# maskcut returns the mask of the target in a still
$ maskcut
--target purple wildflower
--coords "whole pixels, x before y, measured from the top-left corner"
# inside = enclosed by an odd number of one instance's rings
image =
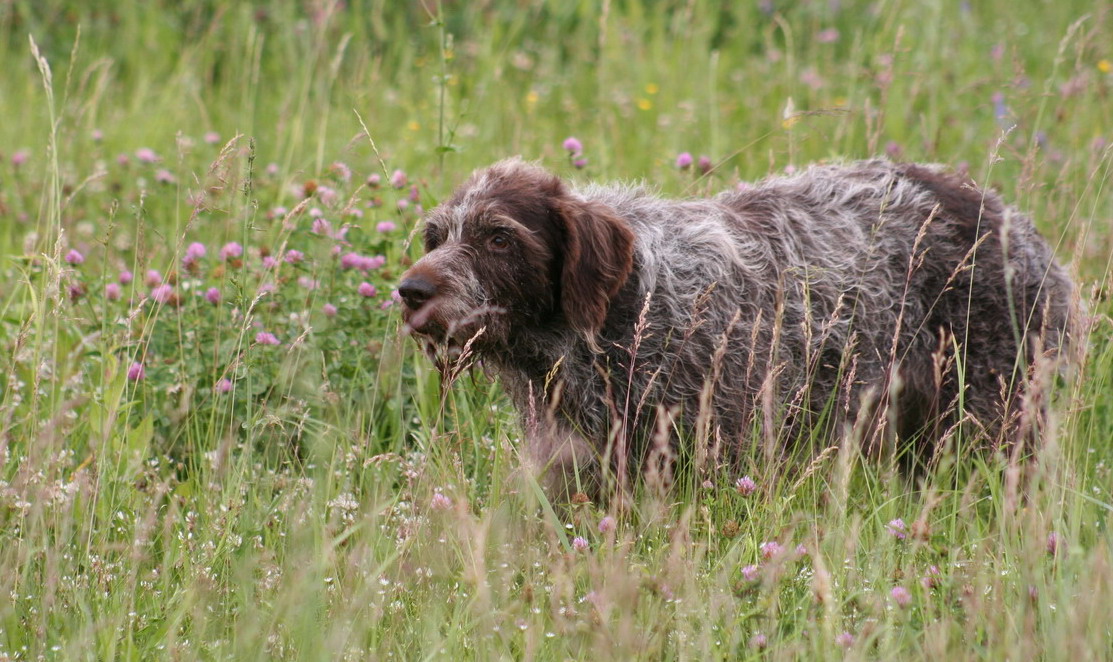
[[[363,271],[371,271],[382,267],[386,261],[384,256],[378,255],[380,256],[366,257],[361,257],[358,268]]]
[[[903,540],[907,537],[907,531],[906,526],[903,520],[899,518],[890,521],[886,526],[887,531],[892,535],[898,539]]]
[[[442,511],[450,509],[453,505],[451,499],[440,492],[435,492],[430,501],[430,506],[433,510]]]
[[[569,137],[564,140],[562,145],[564,149],[574,156],[579,155],[583,149],[582,143],[576,137]]]
[[[208,144],[213,145],[220,142],[220,135],[214,131],[210,131],[205,133],[203,138],[204,142]]]
[[[829,28],[823,30],[816,34],[816,42],[823,44],[833,43],[839,39],[840,34],[838,30],[834,28]]]
[[[616,521],[613,517],[608,515],[602,518],[599,523],[598,528],[599,532],[605,534],[615,530],[616,526]]]
[[[408,179],[406,173],[400,169],[396,169],[392,174],[390,180],[390,185],[396,189],[400,189],[406,186]]]
[[[188,247],[181,260],[183,267],[191,271],[195,268],[200,258],[204,256],[206,252],[204,245],[196,242]]]
[[[1062,542],[1060,536],[1055,532],[1050,532],[1047,537],[1046,544],[1047,553],[1052,556],[1057,556]]]
[[[171,303],[174,298],[174,289],[172,285],[168,284],[162,284],[153,288],[150,293],[151,299],[161,304]]]
[[[298,250],[294,249],[290,249],[285,254],[284,258],[287,263],[294,264],[301,263],[304,259],[304,253]]]
[[[368,187],[373,189],[379,187],[381,183],[381,176],[377,174],[372,174],[367,177],[366,183]]]
[[[28,151],[20,149],[12,154],[11,161],[12,165],[17,168],[26,163],[30,155]]]
[[[376,226],[376,230],[380,233],[386,233],[393,232],[397,227],[395,223],[390,220],[379,222]]]
[[[161,273],[155,269],[151,269],[146,272],[145,278],[145,282],[148,287],[155,287],[162,284],[163,278]]]
[[[140,161],[146,163],[154,163],[160,160],[157,154],[151,148],[140,148],[135,153],[135,157]]]
[[[693,164],[693,158],[691,154],[687,152],[681,152],[676,159],[676,167],[682,170],[687,169]]]
[[[312,223],[311,231],[316,234],[329,236],[332,232],[332,227],[329,221],[323,218],[315,218]]]
[[[207,248],[203,243],[197,242],[192,242],[187,248],[185,254],[188,257],[194,260],[204,257],[207,252]]]
[[[343,269],[350,269],[359,267],[363,260],[363,257],[353,251],[345,254],[341,257],[340,264]]]
[[[350,168],[344,162],[336,161],[330,167],[330,172],[339,180],[343,182],[347,182],[350,180],[352,173]]]
[[[336,316],[338,311],[337,307],[331,303],[327,303],[323,305],[322,310],[326,316],[331,318]]]
[[[214,390],[220,393],[227,393],[231,391],[233,387],[232,381],[227,378],[223,378],[214,385]]]
[[[736,481],[735,486],[736,491],[743,496],[750,496],[757,488],[756,482],[748,475],[746,475]]]
[[[364,297],[370,298],[375,296],[377,292],[376,288],[371,284],[365,281],[361,282],[357,289],[359,294]]]
[[[588,550],[589,544],[587,540],[582,537],[577,536],[573,538],[571,545],[576,552],[584,552]]]
[[[262,345],[277,345],[281,344],[278,338],[273,333],[261,331],[255,335],[255,342]]]
[[[573,166],[578,169],[584,169],[588,164],[588,159],[580,157],[572,161]]]
[[[784,550],[782,545],[775,541],[768,541],[760,544],[759,546],[759,550],[763,558],[768,560],[780,555]]]
[[[262,263],[263,267],[267,269],[271,269],[275,267],[278,261],[272,256],[267,255],[262,258]]]
[[[125,269],[120,272],[118,280],[121,284],[126,285],[130,284],[134,280],[134,276],[132,272]]]
[[[115,301],[119,299],[121,295],[121,288],[119,284],[115,283],[108,283],[105,287],[105,298],[110,301]]]
[[[156,171],[155,176],[156,181],[163,184],[173,184],[176,180],[175,176],[168,170],[163,168]]]
[[[750,564],[743,567],[741,570],[742,577],[747,581],[756,581],[759,577],[760,569],[758,565]]]
[[[896,605],[902,608],[906,607],[911,603],[912,597],[910,592],[905,587],[897,585],[890,592],[890,596]]]
[[[66,262],[72,265],[80,265],[86,260],[82,253],[75,249],[71,249],[65,256],[64,258]]]
[[[767,636],[761,633],[757,633],[750,638],[749,645],[750,647],[756,649],[764,649],[768,644]]]
[[[215,287],[211,287],[206,291],[205,296],[206,300],[211,304],[216,305],[220,303],[222,297],[221,293],[219,289]]]
[[[931,565],[928,569],[927,574],[921,578],[921,584],[924,588],[929,590],[938,587],[941,581],[942,575],[940,569],[935,565]]]
[[[338,194],[335,189],[324,185],[319,185],[316,190],[316,194],[323,204],[330,206],[337,200]]]
[[[277,163],[271,163],[267,164],[265,171],[268,176],[274,176],[278,175],[279,171],[279,167]]]
[[[145,377],[145,369],[142,363],[138,362],[133,362],[130,366],[127,372],[127,379],[131,381],[139,381]]]
[[[836,644],[844,648],[850,648],[854,643],[854,637],[851,633],[844,631],[836,636],[835,639]]]
[[[711,171],[713,164],[709,156],[701,155],[698,160],[698,168],[701,173],[705,175]]]
[[[221,258],[226,260],[241,257],[243,253],[243,246],[237,242],[229,242],[223,246],[220,252]]]

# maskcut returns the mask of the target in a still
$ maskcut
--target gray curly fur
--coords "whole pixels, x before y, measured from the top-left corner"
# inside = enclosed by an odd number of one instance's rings
[[[435,282],[437,295],[406,315],[418,332],[458,346],[472,338],[471,350],[497,373],[524,420],[530,446],[538,463],[558,466],[557,476],[604,460],[622,471],[642,464],[656,430],[665,430],[674,450],[679,438],[704,448],[720,443],[728,460],[758,442],[784,449],[803,432],[833,433],[842,423],[858,424],[868,450],[877,451],[884,437],[906,441],[913,458],[926,459],[955,420],[970,420],[989,444],[1012,440],[1019,433],[1021,404],[1030,365],[1060,355],[1071,330],[1072,283],[1028,218],[970,182],[941,168],[882,161],[813,166],[793,176],[773,177],[708,199],[664,200],[641,186],[592,184],[570,188],[538,166],[512,159],[478,172],[427,219],[428,254],[408,272]],[[606,268],[597,279],[614,285],[595,324],[569,302],[600,295],[567,271],[600,267],[582,252],[598,248],[619,274],[617,285]],[[485,250],[490,222],[507,224],[515,236],[511,250],[493,258]],[[610,243],[622,248],[624,232],[633,235],[626,268],[606,252]],[[615,233],[592,235],[603,224]]]

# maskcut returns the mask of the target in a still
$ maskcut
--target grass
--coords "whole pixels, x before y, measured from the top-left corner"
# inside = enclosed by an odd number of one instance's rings
[[[1113,12],[1088,2],[707,3],[703,2],[380,3],[82,2],[49,0],[0,4],[0,255],[0,337],[4,345],[0,429],[0,659],[771,658],[1095,659],[1113,656],[1113,560],[1107,523],[1113,486],[1113,349],[1106,297],[1113,245],[1109,140]],[[789,466],[753,458],[749,495],[726,469],[645,494],[631,513],[611,513],[591,504],[553,511],[515,480],[520,430],[497,386],[476,374],[445,387],[400,330],[390,291],[410,258],[419,217],[473,168],[514,153],[537,159],[572,178],[646,179],[669,195],[700,194],[818,160],[879,155],[960,165],[1029,211],[1075,277],[1092,320],[1080,363],[1057,383],[1053,424],[1031,462],[965,456],[916,482],[859,457],[850,444]],[[709,156],[718,167],[706,178],[674,167],[679,152]],[[576,169],[560,145],[572,134],[583,142],[586,168]],[[196,241],[207,249],[190,267],[182,261]],[[242,256],[220,254],[232,242],[245,248]],[[151,269],[169,286],[156,295]]]

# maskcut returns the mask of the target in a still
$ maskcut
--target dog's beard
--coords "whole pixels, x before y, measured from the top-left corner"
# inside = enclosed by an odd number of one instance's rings
[[[407,316],[405,332],[414,336],[424,352],[443,375],[457,374],[479,360],[483,352],[490,349],[492,338],[488,330],[504,313],[503,309],[492,306],[478,306],[456,319],[447,322],[436,315],[435,302],[432,301]]]

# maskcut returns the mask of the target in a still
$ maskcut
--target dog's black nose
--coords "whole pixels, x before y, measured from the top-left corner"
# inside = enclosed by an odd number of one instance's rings
[[[404,279],[399,285],[398,291],[405,304],[412,310],[417,310],[437,293],[434,285],[420,276],[413,276]]]

